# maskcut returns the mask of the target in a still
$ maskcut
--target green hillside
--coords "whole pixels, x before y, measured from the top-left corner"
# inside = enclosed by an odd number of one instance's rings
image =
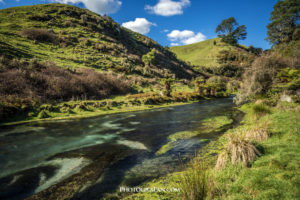
[[[101,16],[88,10],[64,4],[42,4],[31,6],[16,7],[0,10],[0,121],[10,121],[29,120],[58,117],[65,117],[71,115],[87,115],[91,112],[112,112],[111,105],[104,99],[114,99],[122,94],[121,104],[113,103],[114,107],[127,109],[132,106],[140,106],[148,103],[147,98],[159,97],[162,104],[160,93],[163,87],[162,80],[174,80],[177,89],[187,88],[186,80],[190,80],[198,74],[184,62],[177,59],[173,53],[156,42],[145,36],[122,27],[107,16]],[[130,103],[126,96],[142,92],[146,93],[138,104]],[[105,102],[93,102],[93,106],[87,109],[80,101],[103,101]],[[169,98],[163,99],[170,102]]]
[[[147,77],[154,77],[175,76],[181,78],[191,78],[194,74],[185,63],[176,59],[174,55],[154,41],[147,37],[124,28],[107,16],[102,16],[87,10],[72,6],[61,4],[44,4],[32,6],[17,7],[0,10],[0,55],[12,58],[22,58],[26,59],[35,58],[39,60],[51,60],[61,67],[70,69],[83,68],[91,68],[97,71],[111,71],[119,73],[131,74],[135,74]],[[153,49],[156,49],[155,56],[156,62],[151,64],[145,70],[144,65],[141,57],[149,52]]]
[[[220,66],[217,62],[217,56],[220,51],[226,50],[230,50],[243,51],[243,50],[237,47],[234,47],[222,42],[220,38],[214,38],[216,39],[211,39],[197,43],[192,44],[183,46],[179,46],[171,47],[171,51],[175,53],[179,59],[181,59],[194,65],[209,67]]]

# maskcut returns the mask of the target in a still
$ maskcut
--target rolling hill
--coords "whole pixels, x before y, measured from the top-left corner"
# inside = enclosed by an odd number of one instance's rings
[[[220,38],[213,38],[215,39],[211,39],[197,43],[192,44],[183,46],[175,46],[170,48],[170,50],[176,54],[178,58],[187,62],[189,62],[193,65],[209,67],[213,67],[221,65],[217,62],[217,56],[221,51],[226,50],[231,50],[243,53],[248,53],[242,48],[232,46],[222,42]]]

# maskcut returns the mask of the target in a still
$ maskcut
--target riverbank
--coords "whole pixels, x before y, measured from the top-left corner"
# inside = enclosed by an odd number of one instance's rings
[[[146,105],[141,106],[125,107],[114,107],[106,110],[98,109],[89,110],[83,111],[85,110],[75,113],[49,113],[47,117],[48,118],[39,118],[41,119],[36,118],[25,120],[17,121],[13,122],[1,123],[0,126],[4,126],[15,125],[33,122],[61,120],[76,119],[94,117],[104,115],[121,113],[128,112],[132,112],[146,110],[156,109],[160,108],[178,106],[193,103],[197,101],[190,101],[188,102],[182,102],[170,103],[159,105],[152,105],[144,106]],[[86,102],[81,101],[80,104],[84,103]]]
[[[203,97],[196,93],[192,92],[182,92],[174,93],[169,97],[161,95],[157,93],[153,93],[149,92],[149,93],[138,94],[134,95],[120,96],[109,99],[99,100],[75,101],[64,102],[56,104],[45,104],[28,109],[22,113],[14,117],[8,119],[1,123],[0,122],[0,126],[14,125],[32,122],[55,120],[62,120],[71,119],[86,118],[110,114],[139,111],[146,110],[154,109],[166,107],[177,106],[188,104],[200,101],[206,99],[211,99],[208,97]]]
[[[281,102],[275,107],[270,107],[261,103],[255,104],[246,104],[239,109],[246,114],[240,126],[234,128],[227,131],[220,137],[216,140],[209,143],[197,153],[197,156],[187,165],[182,165],[183,170],[180,172],[176,172],[144,184],[139,187],[145,188],[178,188],[181,192],[169,193],[164,192],[150,193],[135,193],[130,195],[122,193],[118,193],[118,198],[126,200],[133,199],[176,199],[180,198],[185,199],[260,199],[298,199],[300,192],[298,187],[299,183],[300,151],[300,138],[299,134],[300,130],[300,108],[299,104]],[[249,160],[246,167],[243,163],[236,162],[232,164],[233,156],[224,161],[224,166],[221,167],[215,164],[223,159],[221,155],[230,150],[233,137],[238,138],[242,141],[252,145],[260,152],[253,161]]]

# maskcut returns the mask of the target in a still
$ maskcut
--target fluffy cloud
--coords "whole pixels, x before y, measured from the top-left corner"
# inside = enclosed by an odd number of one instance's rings
[[[101,14],[109,14],[117,12],[120,8],[122,4],[122,2],[118,0],[53,0],[53,1],[66,4],[71,3],[75,4],[78,3],[83,3],[86,8],[94,12]]]
[[[168,38],[171,42],[172,40],[171,46],[177,46],[180,44],[186,45],[189,44],[196,43],[202,41],[206,39],[206,38],[207,37],[200,32],[199,31],[196,35],[193,31],[187,30],[180,31],[178,30],[174,30],[166,36],[168,37]]]
[[[182,31],[177,30],[173,30],[172,32],[167,35],[169,39],[169,40],[174,41],[182,40],[188,38],[193,37],[195,35],[193,31],[186,30]]]
[[[183,44],[191,44],[203,41],[206,39],[206,36],[199,32],[199,33],[196,34],[192,37],[185,39],[181,41]]]
[[[129,22],[122,23],[122,26],[127,28],[131,30],[142,34],[146,34],[150,32],[151,25],[152,26],[156,26],[156,24],[154,23],[149,22],[147,19],[143,18],[137,18],[133,21],[129,21]]]
[[[169,45],[174,46],[180,46],[180,44],[178,43],[172,43]]]
[[[183,8],[184,8],[190,5],[190,0],[182,0],[178,1],[166,0],[159,0],[159,1],[156,5],[152,6],[148,5],[145,6],[145,10],[146,10],[157,15],[166,16],[170,16],[183,14]]]

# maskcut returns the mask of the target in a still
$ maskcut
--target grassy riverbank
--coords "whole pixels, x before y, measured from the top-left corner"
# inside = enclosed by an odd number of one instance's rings
[[[241,199],[296,199],[300,196],[300,191],[298,186],[300,182],[300,175],[299,171],[300,165],[300,138],[299,134],[300,130],[300,108],[299,104],[287,103],[280,103],[275,107],[269,107],[263,104],[256,104],[252,103],[243,106],[239,109],[246,114],[240,126],[229,130],[217,140],[213,141],[206,145],[188,165],[182,165],[183,170],[144,184],[140,187],[151,188],[179,188],[182,192],[168,193],[163,192],[153,193],[136,193],[129,196],[122,197],[122,199],[176,199]],[[224,161],[224,167],[216,166],[223,157],[220,155],[227,151],[233,153],[232,146],[232,138],[239,138],[239,141],[252,145],[259,153],[253,160],[249,159],[245,167],[242,162],[233,162],[234,159],[231,153],[228,159]],[[250,151],[250,146],[248,146],[248,151]]]
[[[151,92],[141,94],[122,96],[118,96],[110,99],[100,100],[74,101],[64,102],[56,104],[46,104],[39,106],[13,118],[8,119],[0,125],[11,125],[32,122],[37,121],[54,120],[65,119],[84,118],[108,114],[146,110],[165,107],[182,105],[195,102],[203,99],[207,99],[209,98],[204,98],[195,93],[191,92],[187,92],[183,93],[182,92],[174,93],[170,97],[162,96],[157,93]]]

